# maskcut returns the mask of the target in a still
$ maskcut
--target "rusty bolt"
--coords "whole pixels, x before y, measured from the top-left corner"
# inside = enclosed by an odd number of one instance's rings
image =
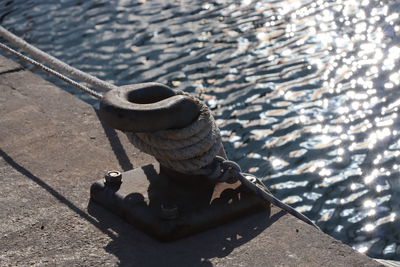
[[[106,175],[105,176],[105,183],[107,184],[114,185],[121,184],[122,182],[122,176],[121,172],[112,170],[113,171],[107,171]]]

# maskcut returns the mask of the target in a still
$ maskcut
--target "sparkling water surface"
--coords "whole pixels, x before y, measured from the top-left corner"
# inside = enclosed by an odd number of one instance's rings
[[[0,5],[0,24],[41,49],[82,70],[118,85],[154,81],[197,94],[211,107],[222,131],[223,139],[229,158],[238,162],[243,169],[260,177],[276,196],[311,218],[327,233],[367,255],[379,258],[400,259],[400,120],[398,116],[400,104],[400,0],[331,0],[224,1],[162,1],[98,0],[94,1],[72,0],[1,0]],[[93,100],[51,77],[50,80],[92,104]]]

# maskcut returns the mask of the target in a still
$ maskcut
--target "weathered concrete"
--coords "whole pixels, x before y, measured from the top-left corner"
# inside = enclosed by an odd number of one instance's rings
[[[130,146],[124,136],[101,124],[93,108],[28,71],[21,70],[20,66],[0,56],[0,142],[2,159],[0,163],[0,262],[2,266],[13,265],[24,266],[29,264],[66,266],[77,265],[103,266],[108,265],[135,266],[353,266],[378,266],[378,263],[354,250],[277,209],[273,209],[270,220],[261,213],[197,235],[172,243],[165,244],[157,242],[138,231],[103,209],[89,203],[89,186],[109,169],[125,170],[152,162],[152,158],[139,152]]]

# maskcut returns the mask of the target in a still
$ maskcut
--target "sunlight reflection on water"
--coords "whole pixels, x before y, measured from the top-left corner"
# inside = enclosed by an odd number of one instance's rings
[[[293,126],[275,127],[289,118],[297,117],[296,124],[302,124],[299,135],[293,136],[294,130],[281,134],[269,133],[259,154],[269,154],[270,171],[266,173],[259,169],[249,169],[256,174],[266,176],[265,182],[285,201],[295,206],[313,219],[328,233],[351,244],[361,252],[375,256],[392,257],[399,242],[398,222],[395,215],[399,212],[398,196],[399,167],[396,163],[399,157],[398,117],[400,76],[399,67],[400,48],[399,43],[399,6],[389,2],[365,1],[318,1],[314,2],[284,1],[274,4],[256,4],[256,8],[270,10],[272,6],[277,10],[262,27],[256,29],[257,45],[253,54],[269,55],[271,63],[275,61],[270,55],[277,55],[281,65],[289,65],[303,59],[300,63],[274,74],[272,64],[267,66],[272,72],[263,74],[248,75],[246,79],[258,84],[273,81],[276,86],[256,101],[271,103],[273,108],[260,113],[260,123],[272,120],[272,126],[266,128],[278,129]],[[308,102],[308,107],[293,112],[290,106]],[[305,200],[300,196],[303,190],[305,195],[314,194],[313,203]],[[283,110],[279,104],[283,99],[288,102]],[[258,141],[257,133],[264,130],[256,129],[251,131]],[[310,70],[307,75],[299,75],[304,70]],[[296,162],[289,160],[299,153]],[[381,242],[384,235],[389,240]],[[307,175],[314,177],[307,180]],[[348,209],[348,204],[354,208]]]

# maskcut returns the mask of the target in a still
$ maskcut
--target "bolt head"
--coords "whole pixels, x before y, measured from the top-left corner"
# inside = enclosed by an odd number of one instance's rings
[[[107,173],[105,175],[105,183],[108,184],[118,184],[122,183],[122,173],[118,171],[112,170],[111,171],[107,171]]]

